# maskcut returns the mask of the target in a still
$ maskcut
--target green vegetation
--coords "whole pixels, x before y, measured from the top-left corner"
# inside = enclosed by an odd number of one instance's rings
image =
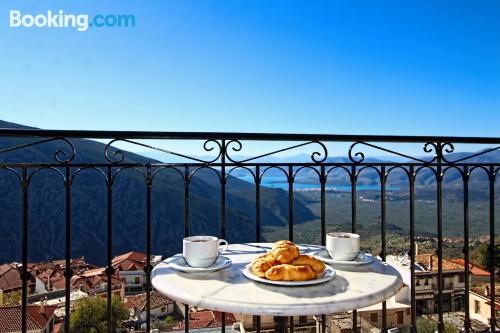
[[[174,326],[178,324],[179,321],[181,321],[181,318],[177,318],[173,316],[169,315],[168,315],[162,320],[153,320],[151,324],[151,328],[154,329],[158,329],[161,331],[171,331]]]
[[[3,294],[3,304],[4,306],[11,305],[19,305],[21,300],[22,292],[21,290],[17,290],[12,292]]]
[[[380,200],[374,191],[358,192],[356,230],[362,237],[362,250],[372,253],[377,254],[381,251],[381,209]],[[409,202],[404,198],[395,197],[388,195],[386,206],[386,224],[387,236],[386,245],[388,253],[399,253],[410,248],[409,231],[410,227],[409,214]],[[463,204],[460,200],[456,201],[445,196],[443,203],[443,237],[453,239],[443,243],[444,258],[463,258]],[[415,203],[415,229],[419,253],[433,253],[437,247],[437,242],[435,238],[437,233],[437,207],[435,201],[418,199]],[[326,222],[327,232],[340,231],[351,231],[351,194],[343,192],[329,192],[326,196]],[[470,201],[469,206],[469,231],[471,240],[488,234],[489,228],[489,216],[488,205],[481,201]],[[320,244],[320,220],[317,218],[306,222],[294,225],[294,240],[301,243]],[[288,229],[268,226],[263,228],[263,234],[266,240],[273,241],[288,237]],[[320,215],[319,192],[305,192],[301,193],[309,203],[308,207],[318,216]],[[500,205],[496,205],[496,215],[500,214]],[[496,223],[497,234],[500,230],[500,225]],[[473,250],[477,247],[473,246],[470,251],[473,259]]]
[[[98,296],[86,297],[76,301],[74,310],[71,314],[70,325],[72,333],[103,333],[107,332],[107,303],[106,299]],[[118,327],[119,329],[121,323],[129,318],[129,312],[125,306],[121,302],[119,297],[113,295],[112,300],[112,330],[114,333]]]
[[[417,333],[434,333],[437,331],[438,327],[438,323],[432,320],[422,317],[420,317],[416,319],[416,321]],[[444,333],[456,333],[459,331],[452,324],[445,322],[444,323]]]
[[[471,260],[479,266],[484,269],[489,271],[490,264],[490,260],[491,256],[489,250],[489,242],[484,242],[477,247],[471,254]],[[496,243],[494,250],[494,259],[493,263],[494,273],[500,272],[500,243]]]

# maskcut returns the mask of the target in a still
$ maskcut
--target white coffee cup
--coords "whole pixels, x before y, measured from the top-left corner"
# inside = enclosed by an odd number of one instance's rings
[[[211,236],[191,236],[183,239],[183,256],[189,266],[199,268],[209,267],[214,264],[218,257],[220,252],[227,250],[228,244],[226,240]]]
[[[349,233],[338,232],[334,233],[328,233],[326,236],[326,248],[331,258],[335,260],[341,260],[346,261],[355,259],[358,255],[360,250],[360,238],[359,234]]]

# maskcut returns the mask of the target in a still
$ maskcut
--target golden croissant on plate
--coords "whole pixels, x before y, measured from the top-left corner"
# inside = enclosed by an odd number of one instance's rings
[[[286,240],[282,240],[274,243],[270,251],[255,258],[253,262],[249,266],[252,273],[259,277],[277,281],[304,281],[316,279],[327,267],[320,261],[309,255],[300,255],[299,249],[293,242]]]
[[[273,246],[270,252],[275,259],[282,264],[290,263],[298,257],[300,253],[298,248],[293,242],[285,240],[281,240],[283,241],[276,242]]]
[[[296,266],[288,264],[282,264],[280,265],[274,266],[269,269],[265,272],[265,277],[270,280],[291,281],[303,281],[315,279],[317,277],[317,273],[308,265],[304,265]]]
[[[269,253],[266,254],[261,256],[257,258],[252,262],[251,267],[252,272],[256,275],[260,277],[265,277],[265,275],[266,271],[270,269],[270,268],[279,264],[279,262],[274,259]]]
[[[298,266],[303,265],[307,265],[311,267],[316,273],[320,273],[324,271],[326,267],[324,263],[321,261],[309,255],[300,255],[290,264]]]

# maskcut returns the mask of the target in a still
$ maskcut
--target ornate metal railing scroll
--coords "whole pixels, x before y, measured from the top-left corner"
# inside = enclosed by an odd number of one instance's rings
[[[139,146],[153,150],[161,152],[174,156],[184,158],[188,160],[206,164],[208,164],[218,161],[222,153],[222,147],[220,143],[216,140],[210,139],[206,140],[203,144],[203,149],[207,152],[211,152],[215,149],[218,149],[217,155],[213,159],[205,160],[192,156],[175,152],[173,151],[132,140],[123,138],[118,138],[112,140],[105,145],[104,153],[106,160],[114,164],[119,164],[125,161],[125,153],[121,149],[115,148],[111,145],[118,142],[125,142],[130,144]]]
[[[237,140],[228,140],[224,149],[225,155],[228,160],[234,163],[239,164],[247,163],[284,152],[293,150],[302,147],[315,144],[319,145],[323,151],[315,151],[311,153],[310,157],[313,162],[319,164],[325,162],[328,157],[328,151],[326,146],[322,142],[314,140],[294,145],[258,155],[256,156],[246,158],[241,160],[237,160],[229,155],[229,151],[237,152],[241,152],[243,147],[241,141]]]
[[[424,164],[432,163],[436,160],[438,156],[438,152],[441,150],[441,146],[433,142],[428,142],[424,144],[423,149],[424,153],[429,153],[436,152],[432,159],[427,160],[417,157],[413,156],[380,146],[368,142],[358,141],[349,146],[348,155],[350,161],[357,164],[362,164],[365,160],[365,153],[362,151],[356,151],[357,146],[361,146],[361,145],[373,148],[377,150],[397,156],[401,157],[406,158],[411,162],[418,162]]]
[[[27,148],[52,142],[61,141],[68,145],[69,149],[69,152],[67,152],[61,148],[56,150],[53,154],[53,159],[57,162],[62,164],[69,163],[74,159],[76,155],[76,151],[75,147],[68,139],[61,137],[57,137],[53,138],[50,138],[18,145],[4,148],[0,148],[0,155],[4,153],[12,152],[17,150],[21,150]]]

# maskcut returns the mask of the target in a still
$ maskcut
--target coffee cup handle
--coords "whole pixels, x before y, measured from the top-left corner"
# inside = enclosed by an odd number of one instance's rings
[[[228,247],[228,242],[226,240],[222,239],[220,239],[218,243],[219,247],[219,253],[222,252],[226,251]],[[221,246],[222,244],[222,248],[221,250]]]

